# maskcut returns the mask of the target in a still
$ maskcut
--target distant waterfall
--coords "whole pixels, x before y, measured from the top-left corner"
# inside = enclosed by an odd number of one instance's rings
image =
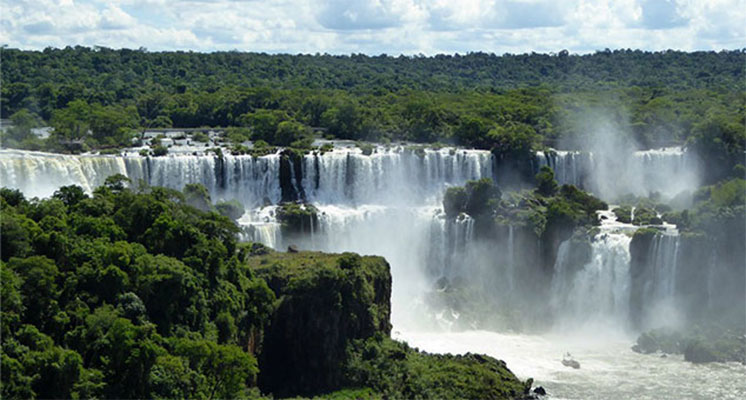
[[[448,148],[439,150],[424,150],[419,153],[411,150],[378,148],[374,153],[366,156],[358,149],[339,149],[319,155],[313,154],[305,155],[303,159],[303,189],[309,201],[327,204],[409,204],[413,201],[420,203],[438,198],[446,185],[459,185],[470,179],[490,178],[494,177],[492,157],[489,152],[477,150],[468,150]]]
[[[279,161],[281,156],[275,154],[261,157],[225,155],[221,158],[212,156],[174,155],[159,157],[150,157],[128,156],[124,157],[127,167],[127,175],[134,181],[141,179],[152,186],[163,186],[178,189],[189,183],[199,183],[205,186],[215,199],[235,199],[250,207],[269,203],[273,204],[279,202],[281,196],[279,180],[280,174]]]
[[[116,174],[127,175],[127,165],[121,157],[103,156],[76,156],[12,150],[0,150],[0,185],[21,190],[28,197],[48,197],[57,189],[62,186],[77,184],[89,193],[98,186],[102,185],[107,177]]]
[[[711,293],[723,286],[722,276],[730,276],[714,263],[709,263],[699,279],[679,280],[681,260],[680,237],[670,234],[657,234],[644,256],[643,279],[630,278],[630,233],[638,228],[630,225],[620,228],[612,211],[606,211],[600,232],[591,241],[589,262],[572,260],[572,241],[561,243],[552,274],[538,259],[543,244],[520,227],[509,225],[490,226],[484,238],[481,223],[468,216],[446,219],[441,209],[442,194],[448,186],[464,184],[468,180],[496,176],[493,157],[489,151],[448,148],[428,150],[378,146],[369,156],[357,148],[337,148],[323,154],[311,153],[298,157],[279,153],[258,157],[253,156],[173,154],[161,157],[86,155],[75,156],[0,149],[0,185],[19,189],[27,196],[50,196],[59,186],[77,184],[90,193],[110,175],[122,174],[135,181],[178,189],[189,183],[203,183],[215,201],[237,199],[248,209],[240,220],[242,240],[256,241],[281,251],[292,243],[301,249],[340,252],[348,251],[385,256],[391,264],[394,280],[395,324],[423,317],[423,306],[416,299],[439,288],[435,284],[441,278],[461,285],[459,291],[472,284],[488,307],[517,308],[521,302],[550,302],[558,327],[609,321],[626,325],[630,313],[641,316],[648,322],[665,322],[682,291],[681,282],[702,282]],[[690,162],[679,148],[633,153],[623,174],[604,183],[627,190],[630,176],[643,188],[659,185],[668,191],[679,179],[664,181],[662,171],[686,178]],[[551,152],[539,155],[539,164],[554,167],[558,181],[592,189],[600,187],[594,168],[600,161],[592,154],[576,152]],[[285,236],[274,212],[288,190],[296,193],[289,198],[308,201],[318,209],[318,225],[309,232]],[[683,268],[691,274],[699,273],[691,268]]]
[[[679,146],[660,149],[638,151],[628,154],[595,154],[591,152],[569,151],[559,151],[537,152],[536,157],[539,166],[549,166],[554,170],[557,181],[561,184],[572,184],[608,199],[612,199],[619,195],[630,193],[638,195],[647,195],[653,192],[661,193],[667,196],[673,196],[685,190],[695,190],[699,183],[699,177],[696,160]],[[670,179],[675,175],[677,179]]]

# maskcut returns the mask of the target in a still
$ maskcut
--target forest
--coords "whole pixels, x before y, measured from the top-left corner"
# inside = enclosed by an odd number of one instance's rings
[[[184,191],[132,184],[122,175],[111,177],[89,197],[79,186],[63,186],[49,199],[26,199],[18,190],[0,189],[2,220],[2,393],[3,398],[261,398],[320,395],[342,398],[418,397],[503,399],[527,397],[532,382],[521,382],[499,361],[486,356],[430,355],[389,339],[391,277],[388,263],[381,257],[362,257],[353,253],[277,253],[258,243],[237,243],[238,228],[221,206],[216,208],[202,185],[187,185]]]
[[[607,50],[585,55],[573,55],[564,50],[556,54],[499,55],[480,53],[432,56],[387,56],[275,55],[235,52],[201,53],[76,47],[36,51],[2,48],[1,115],[14,125],[2,137],[5,147],[62,152],[129,147],[142,131],[152,128],[224,127],[224,141],[235,144],[258,139],[273,145],[307,147],[311,137],[382,142],[401,141],[454,144],[505,153],[545,147],[576,148],[598,124],[593,115],[600,114],[641,148],[686,144],[714,154],[742,154],[746,140],[743,128],[746,103],[744,83],[746,56],[743,51],[702,52]],[[40,140],[31,134],[31,127],[53,126],[51,140]],[[71,150],[70,142],[84,143]]]

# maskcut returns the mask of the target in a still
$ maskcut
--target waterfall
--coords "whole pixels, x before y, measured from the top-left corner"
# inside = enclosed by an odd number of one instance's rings
[[[127,175],[126,165],[121,157],[107,156],[75,156],[13,150],[0,150],[0,185],[7,187],[19,189],[28,197],[47,197],[53,194],[55,190],[62,186],[75,184],[80,186],[89,193],[98,186],[102,185],[107,177],[116,174]]]
[[[677,269],[680,239],[678,234],[658,234],[653,238],[649,251],[647,269],[647,275],[643,286],[641,303],[643,307],[643,327],[649,328],[663,326],[674,326],[680,323],[680,317],[677,312],[676,301],[676,291]]]
[[[591,245],[591,258],[588,263],[576,269],[567,264],[570,243],[566,242],[561,245],[555,267],[552,288],[552,301],[558,328],[563,329],[574,329],[587,324],[613,325],[626,326],[629,312],[630,280],[629,273],[630,259],[629,246],[631,239],[626,233],[611,232],[601,232],[595,236]]]
[[[508,290],[512,292],[516,289],[515,276],[516,272],[515,259],[515,250],[514,229],[513,225],[508,225],[508,239],[506,244],[507,250],[506,270],[505,274],[507,278],[508,286]]]
[[[693,190],[698,187],[699,178],[696,160],[679,146],[659,149],[637,151],[627,154],[597,154],[590,152],[552,150],[548,152],[536,152],[537,166],[549,166],[554,170],[557,181],[561,184],[572,184],[608,199],[612,199],[619,195],[630,193],[638,195],[647,195],[655,191],[671,197],[685,190]],[[678,179],[671,179],[674,175]]]
[[[494,176],[491,154],[485,151],[447,148],[438,150],[424,150],[420,152],[397,148],[389,149],[380,147],[373,153],[366,156],[358,149],[336,149],[322,155],[308,154],[304,156],[303,169],[307,179],[303,179],[303,188],[309,201],[325,204],[377,204],[400,205],[425,202],[430,203],[437,201],[443,189],[448,185],[459,185],[470,179]]]
[[[112,174],[119,173],[148,184],[181,189],[186,183],[201,183],[208,189],[214,201],[238,199],[248,210],[238,223],[243,227],[241,239],[260,242],[281,251],[292,243],[302,249],[382,255],[389,259],[396,282],[394,286],[395,322],[407,324],[408,319],[422,318],[424,311],[416,299],[434,288],[439,278],[465,281],[483,291],[485,300],[499,304],[531,296],[533,267],[537,258],[527,257],[521,244],[524,237],[510,224],[497,243],[492,238],[476,238],[474,219],[466,215],[447,220],[440,209],[442,193],[449,185],[463,185],[467,180],[495,176],[492,155],[486,151],[449,148],[428,150],[378,146],[370,156],[355,148],[337,148],[324,154],[310,153],[292,161],[289,171],[282,172],[280,153],[257,157],[253,156],[173,154],[161,157],[80,155],[75,156],[0,149],[0,185],[19,188],[28,196],[50,196],[59,186],[77,184],[90,192]],[[629,312],[629,231],[636,227],[607,226],[617,219],[608,211],[601,230],[591,245],[591,260],[584,265],[570,265],[571,242],[560,244],[551,285],[551,299],[558,321],[577,324],[607,319],[625,321]],[[645,304],[670,304],[676,297],[676,273],[679,243],[678,236],[660,236],[653,245],[649,258],[657,271],[644,290]],[[282,200],[281,173],[283,182],[289,182],[319,210],[317,226],[312,223],[309,233],[300,237],[285,237],[275,215],[276,205]],[[558,180],[583,185],[596,158],[589,154],[577,152],[553,152],[539,156],[539,162],[556,168]],[[665,164],[675,159],[680,167],[687,164],[685,157],[673,150],[635,156],[640,163]],[[538,254],[546,243],[540,242],[535,247]]]

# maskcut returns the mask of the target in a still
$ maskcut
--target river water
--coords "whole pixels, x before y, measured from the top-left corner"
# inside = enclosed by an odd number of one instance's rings
[[[738,363],[713,363],[698,365],[684,361],[682,356],[662,357],[656,354],[646,355],[633,352],[630,348],[634,341],[632,337],[610,332],[588,334],[564,335],[557,334],[535,335],[504,334],[484,331],[448,332],[395,331],[394,337],[427,352],[461,354],[469,352],[486,354],[505,361],[509,369],[522,379],[534,378],[534,386],[544,386],[550,399],[605,399],[609,400],[650,399],[746,399],[746,366]],[[580,369],[572,369],[561,364],[563,355],[568,352],[581,364]]]

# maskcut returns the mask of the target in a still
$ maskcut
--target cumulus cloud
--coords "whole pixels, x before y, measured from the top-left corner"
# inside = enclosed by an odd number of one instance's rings
[[[547,0],[152,0],[0,0],[0,43],[14,47],[38,49],[50,46],[80,45],[168,50],[178,49],[203,51],[230,50],[299,53],[312,53],[427,54],[478,51],[500,53],[546,52],[564,49],[581,53],[610,48],[713,50],[740,48],[746,43],[746,0],[570,0],[561,2]]]

